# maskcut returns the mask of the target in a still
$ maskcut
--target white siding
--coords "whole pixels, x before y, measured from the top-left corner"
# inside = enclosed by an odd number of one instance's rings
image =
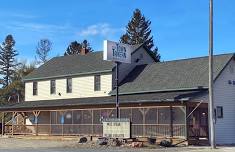
[[[109,74],[101,74],[101,91],[94,91],[94,75],[85,76],[77,77],[72,78],[72,93],[67,93],[66,90],[66,78],[60,79],[56,79],[56,94],[50,94],[50,80],[48,80],[38,81],[38,95],[34,96],[33,95],[33,82],[26,82],[25,85],[25,101],[46,100],[60,99],[75,98],[90,97],[107,96],[110,91],[111,91],[112,87],[112,75],[111,73]],[[58,95],[60,92],[61,96]]]
[[[233,59],[224,70],[216,81],[214,87],[214,106],[222,106],[223,108],[223,118],[217,118],[216,124],[215,126],[216,140],[217,144],[228,144],[235,143],[235,85],[231,84],[228,84],[228,80],[230,80],[235,81],[235,62]],[[231,67],[232,68],[234,69],[232,71]]]

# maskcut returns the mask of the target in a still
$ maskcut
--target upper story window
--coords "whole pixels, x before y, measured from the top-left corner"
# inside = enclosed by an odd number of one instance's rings
[[[95,75],[94,78],[94,91],[100,91],[101,90],[101,86],[100,83],[101,85],[100,80],[100,75]]]
[[[52,94],[56,94],[56,81],[55,80],[51,80],[50,83],[50,93]]]
[[[68,93],[72,93],[72,78],[67,78],[67,90],[66,88],[67,92]]]
[[[38,93],[38,83],[37,82],[33,82],[33,95],[37,95]]]

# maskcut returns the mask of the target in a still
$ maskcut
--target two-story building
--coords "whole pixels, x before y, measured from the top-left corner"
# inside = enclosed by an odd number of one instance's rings
[[[81,135],[102,136],[102,119],[116,117],[115,100],[115,65],[111,62],[103,60],[103,52],[94,52],[83,55],[79,55],[56,57],[46,63],[35,70],[24,79],[25,85],[25,101],[16,104],[8,105],[0,108],[0,111],[13,114],[11,122],[5,122],[4,134],[67,135]],[[188,139],[208,138],[208,111],[207,107],[208,99],[208,57],[202,57],[156,63],[156,59],[143,44],[136,48],[132,53],[132,64],[120,63],[119,76],[119,88],[120,118],[129,118],[131,121],[131,133],[132,137],[146,137],[155,136],[159,138],[163,137]],[[234,143],[235,139],[235,118],[233,117],[235,113],[235,75],[234,71],[235,65],[234,54],[223,54],[214,56],[214,99],[216,114],[216,139],[217,143],[222,144]]]

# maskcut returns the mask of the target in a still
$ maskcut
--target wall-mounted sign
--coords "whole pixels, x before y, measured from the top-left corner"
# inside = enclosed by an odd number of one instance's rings
[[[125,118],[111,118],[107,119],[104,119],[103,122],[103,137],[112,138],[130,138],[130,120]]]
[[[130,45],[114,42],[106,40],[104,42],[104,47],[103,58],[104,60],[120,62],[129,63],[131,63],[131,54],[134,49],[134,47]]]

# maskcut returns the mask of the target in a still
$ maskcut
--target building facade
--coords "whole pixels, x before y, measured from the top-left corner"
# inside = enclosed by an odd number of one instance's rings
[[[116,118],[115,99],[115,66],[112,62],[104,61],[102,52],[96,52],[83,55],[57,57],[52,59],[34,71],[25,78],[25,101],[17,104],[1,107],[0,111],[4,112],[6,116],[12,115],[11,120],[4,123],[3,133],[14,135],[20,134],[49,135],[79,135],[102,136],[102,120],[105,118]],[[132,64],[120,63],[119,78],[120,76],[119,87],[120,118],[129,118],[131,122],[131,137],[149,137],[155,136],[159,138],[176,138],[191,141],[204,139],[208,140],[208,57],[203,57],[156,63],[156,60],[152,53],[143,44],[137,47],[132,53]],[[216,116],[216,140],[218,144],[230,144],[235,142],[235,120],[233,116],[235,112],[235,76],[234,69],[235,63],[233,54],[215,55],[214,70],[214,97]],[[229,131],[227,134],[223,130]]]

